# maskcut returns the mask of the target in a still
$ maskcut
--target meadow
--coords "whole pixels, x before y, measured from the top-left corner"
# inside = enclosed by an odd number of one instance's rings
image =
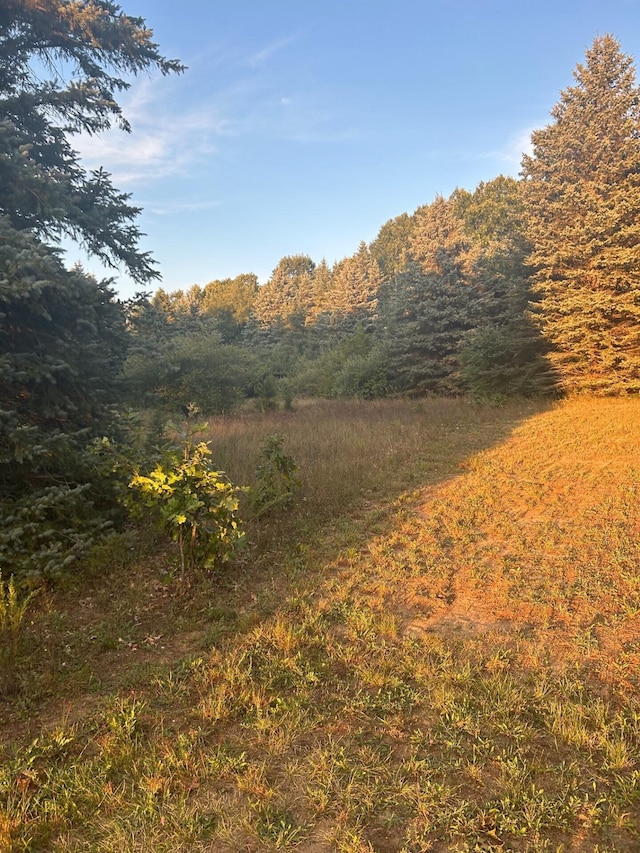
[[[299,851],[303,853],[507,853],[631,853],[640,849],[640,401],[584,397],[555,403],[514,402],[488,407],[462,400],[302,403],[294,412],[257,412],[209,421],[205,434],[217,463],[235,483],[253,485],[263,438],[279,433],[299,467],[300,484],[293,506],[247,523],[248,546],[236,561],[212,572],[180,578],[174,548],[149,531],[135,530],[99,554],[83,575],[37,595],[27,612],[17,663],[17,689],[0,701],[0,851],[134,853]]]

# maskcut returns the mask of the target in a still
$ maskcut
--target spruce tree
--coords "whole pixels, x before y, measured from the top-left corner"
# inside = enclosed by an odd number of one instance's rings
[[[100,452],[115,435],[113,405],[117,381],[125,354],[124,313],[108,282],[98,282],[77,269],[67,271],[53,247],[61,236],[69,236],[110,266],[124,266],[135,281],[146,282],[158,276],[151,257],[138,248],[137,208],[113,186],[104,170],[86,172],[72,146],[73,136],[82,131],[94,135],[114,125],[130,130],[116,97],[129,86],[130,76],[154,68],[164,74],[181,70],[179,63],[162,58],[143,19],[128,16],[109,0],[4,0],[0,6],[0,562],[7,573],[49,574],[79,557],[106,525],[111,495]]]
[[[126,131],[131,130],[116,97],[130,86],[129,76],[156,68],[164,74],[182,70],[180,63],[162,57],[143,19],[127,16],[117,4],[103,0],[49,0],[45,3],[28,0],[5,0],[0,6],[0,210],[17,230],[28,228],[36,235],[52,242],[66,234],[110,266],[124,265],[134,280],[143,282],[159,277],[150,255],[137,248],[141,234],[135,222],[140,209],[131,205],[129,195],[117,191],[105,170],[85,171],[72,145],[72,137],[82,131],[94,135],[115,125]]]
[[[377,306],[377,296],[381,281],[381,277],[378,263],[372,255],[366,243],[362,241],[354,255],[346,258],[334,265],[333,270],[331,300],[327,307],[330,312],[345,331],[351,333],[359,321],[369,325],[375,317]]]
[[[552,348],[549,356],[563,390],[602,393],[623,393],[640,391],[640,91],[636,85],[633,60],[621,52],[618,42],[610,34],[596,39],[574,73],[575,83],[561,93],[561,99],[552,111],[553,122],[532,134],[533,153],[523,158],[524,193],[528,235],[533,247],[529,261],[536,269],[535,287],[540,299],[535,311],[542,331]]]
[[[386,222],[380,229],[376,238],[370,245],[370,252],[378,263],[381,275],[387,279],[399,273],[403,270],[410,258],[410,243],[415,225],[415,215],[410,216],[406,212]]]
[[[475,327],[462,339],[459,353],[465,379],[470,392],[484,396],[519,394],[529,395],[547,390],[550,383],[548,366],[543,357],[546,350],[545,343],[530,317],[531,303],[534,299],[531,279],[532,271],[526,261],[531,249],[524,233],[524,215],[521,194],[522,182],[509,177],[499,176],[488,183],[481,182],[472,194],[458,189],[452,197],[469,243],[466,253],[466,266],[477,297]]]
[[[273,271],[269,280],[257,293],[253,306],[253,316],[259,325],[268,326],[280,322],[290,325],[289,320],[300,315],[305,318],[311,305],[315,264],[309,256],[305,255],[284,256]]]
[[[25,575],[49,575],[76,560],[108,525],[114,497],[104,453],[117,431],[117,418],[112,404],[126,347],[124,317],[107,282],[99,283],[78,269],[66,270],[55,252],[38,241],[28,230],[16,231],[5,216],[0,218],[0,561],[5,571]]]
[[[470,282],[467,258],[470,242],[463,229],[463,223],[452,200],[438,197],[433,203],[418,210],[410,249],[414,260],[408,263],[403,271],[381,288],[379,311],[385,341],[389,351],[390,375],[396,388],[413,393],[457,394],[464,390],[458,352],[462,339],[474,325],[477,296]]]

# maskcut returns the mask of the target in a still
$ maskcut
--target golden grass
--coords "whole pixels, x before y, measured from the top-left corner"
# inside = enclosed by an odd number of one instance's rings
[[[8,850],[95,851],[300,851],[304,853],[391,853],[519,851],[523,853],[630,853],[640,846],[640,585],[638,530],[640,405],[636,400],[577,399],[544,410],[534,407],[478,408],[462,401],[312,405],[297,412],[214,421],[210,433],[215,456],[236,482],[251,482],[261,437],[282,432],[304,478],[295,508],[250,530],[252,547],[231,574],[196,580],[188,591],[180,590],[159,553],[84,587],[82,608],[69,592],[50,597],[32,628],[30,660],[24,660],[22,701],[2,709],[7,731],[0,767],[0,848]]]

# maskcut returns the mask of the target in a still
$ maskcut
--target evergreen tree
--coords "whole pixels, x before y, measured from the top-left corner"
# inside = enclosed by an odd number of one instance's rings
[[[115,436],[117,423],[112,404],[126,348],[123,313],[107,283],[99,283],[78,269],[66,271],[56,254],[27,231],[16,231],[5,217],[0,217],[0,515],[0,562],[7,571],[28,574],[50,573],[76,559],[104,527],[113,496],[99,453],[103,436]]]
[[[469,238],[464,234],[463,223],[455,208],[453,201],[438,197],[433,203],[418,212],[411,247],[414,259],[404,270],[381,289],[380,314],[389,353],[390,373],[396,388],[414,393],[456,394],[465,390],[458,355],[461,340],[474,325],[477,296],[470,284],[468,264]]]
[[[202,311],[209,315],[217,315],[223,312],[229,312],[235,321],[240,325],[246,322],[253,307],[254,301],[259,289],[257,276],[251,273],[239,275],[232,279],[216,280],[204,285],[202,297]]]
[[[549,356],[564,390],[603,393],[637,392],[640,388],[640,99],[632,59],[622,53],[616,40],[608,35],[596,39],[586,55],[586,65],[579,64],[574,74],[575,84],[562,92],[560,101],[552,110],[553,122],[532,135],[533,153],[523,159],[524,190],[529,238],[533,246],[530,262],[536,269],[536,289],[539,295],[538,322],[552,349]]]
[[[380,314],[384,341],[388,352],[389,376],[394,389],[412,394],[426,394],[449,395],[462,393],[464,389],[458,356],[460,340],[469,327],[462,319],[468,315],[468,305],[465,293],[448,276],[441,276],[432,271],[426,274],[417,262],[411,261],[404,270],[381,289]]]
[[[462,218],[464,232],[469,240],[466,256],[466,267],[477,298],[475,326],[461,341],[460,358],[466,383],[470,391],[484,395],[507,394],[532,394],[547,389],[549,384],[549,370],[543,355],[546,350],[545,343],[530,317],[530,303],[534,297],[532,293],[531,270],[526,261],[531,249],[524,233],[524,216],[520,182],[510,177],[500,176],[487,183],[481,182],[472,194],[459,189],[451,196],[458,215]]]
[[[45,244],[66,235],[82,243],[88,251],[111,266],[123,265],[135,280],[143,282],[158,276],[149,255],[138,250],[137,208],[130,205],[128,196],[117,191],[104,171],[85,172],[69,140],[78,132],[97,133],[114,125],[129,129],[115,96],[130,85],[124,77],[144,70],[179,71],[182,66],[161,56],[143,20],[126,16],[116,4],[102,0],[5,0],[0,6],[0,563],[7,572],[49,573],[77,558],[107,521],[101,513],[110,502],[109,483],[98,451],[114,434],[113,399],[126,348],[123,311],[106,281],[99,283],[78,270],[65,271],[57,253]]]
[[[377,295],[382,280],[378,264],[370,252],[366,243],[362,241],[354,255],[343,260],[335,265],[332,272],[331,304],[326,306],[330,313],[343,320],[347,320],[345,327],[350,332],[354,329],[357,322],[371,322],[375,316],[377,307]]]
[[[308,255],[284,256],[273,271],[269,280],[257,293],[253,307],[253,315],[258,324],[269,325],[279,321],[288,322],[290,317],[300,315],[305,319],[312,302],[314,263]]]
[[[320,318],[322,317],[321,323],[327,323],[332,309],[334,283],[332,270],[328,265],[324,258],[316,266],[313,272],[313,285],[310,305],[307,315],[307,320],[310,324],[315,326]]]
[[[135,223],[139,209],[130,205],[128,195],[115,190],[108,174],[101,169],[88,173],[82,167],[69,139],[81,131],[93,134],[110,128],[114,123],[126,131],[130,129],[115,96],[130,86],[124,76],[156,68],[165,74],[183,69],[180,63],[162,58],[143,19],[126,16],[116,4],[103,0],[49,0],[44,4],[29,0],[5,0],[0,7],[0,210],[17,230],[28,228],[38,236],[52,241],[65,234],[84,245],[88,251],[109,265],[124,264],[135,281],[143,282],[158,276],[148,253],[138,251],[140,232]],[[51,79],[42,79],[43,70]]]
[[[376,238],[370,245],[370,251],[372,256],[378,263],[381,275],[387,279],[401,272],[410,259],[410,245],[415,225],[415,216],[409,216],[406,212],[386,222],[381,228]]]

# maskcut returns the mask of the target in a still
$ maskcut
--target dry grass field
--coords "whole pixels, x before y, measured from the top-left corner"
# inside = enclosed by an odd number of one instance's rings
[[[302,853],[507,853],[636,853],[640,845],[640,400],[575,399],[551,405],[524,403],[495,408],[457,401],[308,404],[291,413],[268,413],[211,421],[208,432],[214,457],[235,482],[251,485],[262,438],[279,432],[300,468],[300,488],[294,507],[248,524],[249,546],[234,565],[181,583],[172,550],[146,533],[107,550],[80,581],[40,595],[29,611],[19,665],[19,692],[0,703],[0,851],[142,853],[298,851]]]

